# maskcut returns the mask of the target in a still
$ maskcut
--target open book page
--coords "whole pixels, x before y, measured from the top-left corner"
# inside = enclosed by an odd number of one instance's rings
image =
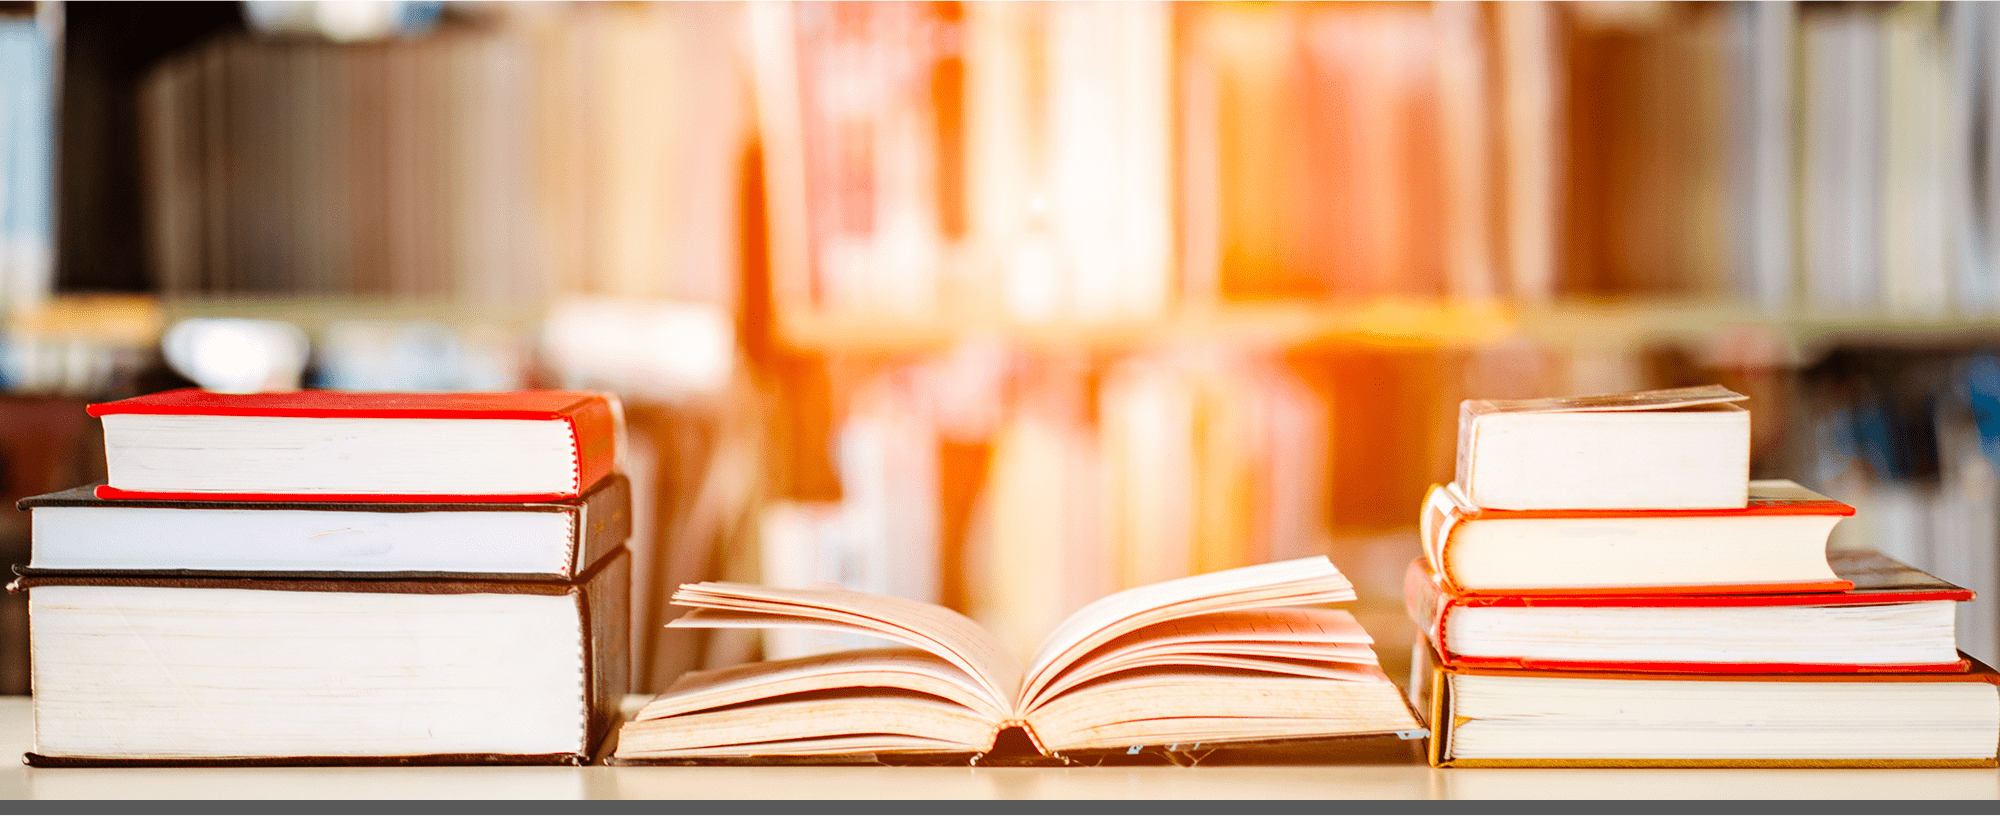
[[[1349,601],[1356,597],[1350,583],[1325,556],[1314,556],[1187,577],[1126,590],[1093,602],[1064,620],[1046,640],[1031,665],[1021,699],[1038,699],[1041,690],[1071,662],[1112,640],[1148,625],[1204,613]]]
[[[753,706],[693,712],[676,716],[634,721],[620,731],[619,757],[638,758],[665,752],[750,746],[756,743],[791,742],[803,753],[827,753],[814,743],[829,739],[842,744],[857,736],[914,737],[926,748],[944,742],[955,750],[978,751],[989,748],[999,727],[992,720],[962,706],[920,693],[883,689],[847,690],[802,694]]]
[[[637,713],[636,720],[646,720],[794,694],[845,688],[893,688],[928,693],[961,704],[996,722],[1006,716],[969,675],[938,656],[919,649],[884,649],[858,650],[779,661],[768,661],[686,674]],[[699,610],[692,615],[714,614],[712,610]],[[765,617],[745,615],[746,621]]]
[[[720,745],[683,748],[627,748],[620,742],[619,759],[671,760],[676,759],[743,759],[786,756],[797,757],[833,757],[857,754],[917,752],[928,753],[968,752],[981,750],[957,742],[893,734],[860,734],[849,736],[788,740],[775,740],[735,745]]]
[[[995,708],[1011,709],[1021,684],[1022,670],[1019,661],[995,637],[963,615],[941,606],[905,599],[829,589],[787,589],[729,582],[705,582],[684,585],[671,597],[674,604],[845,624],[865,629],[867,633],[916,646],[941,657],[966,672],[991,699]]]
[[[1151,625],[1116,639],[1071,664],[1046,685],[1024,707],[1030,710],[1068,689],[1112,673],[1145,667],[1178,666],[1243,669],[1345,680],[1371,681],[1380,673],[1358,667],[1379,665],[1370,637],[1348,611],[1328,609],[1261,609],[1204,614]]]
[[[1360,666],[1354,670],[1373,676],[1370,680],[1343,682],[1216,669],[1174,668],[1126,672],[1081,686],[1028,713],[1025,720],[1047,749],[1059,750],[1184,742],[1199,742],[1418,731],[1422,729],[1394,684],[1375,666]]]

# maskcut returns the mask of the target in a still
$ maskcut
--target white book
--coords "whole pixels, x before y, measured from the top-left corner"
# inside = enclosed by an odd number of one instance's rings
[[[204,502],[97,499],[89,486],[23,499],[19,507],[31,512],[31,572],[172,572],[184,574],[237,574],[249,572],[366,577],[444,575],[523,579],[570,580],[626,541],[631,529],[630,492],[626,478],[614,474],[579,500],[510,503]]]
[[[257,764],[428,764],[478,762],[583,764],[615,719],[627,672],[625,634],[630,561],[620,549],[579,583],[371,580],[342,581],[87,575],[23,577],[14,587],[28,591],[35,728],[31,765]]]
[[[1461,405],[1456,483],[1470,504],[1486,509],[1529,510],[1742,508],[1747,500],[1750,440],[1750,413],[1734,403],[1745,398],[1718,385],[1600,396],[1523,400],[1467,400]]]

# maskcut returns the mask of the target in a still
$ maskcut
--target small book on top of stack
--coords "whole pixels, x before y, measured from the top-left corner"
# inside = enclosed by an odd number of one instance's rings
[[[1415,652],[1411,695],[1433,725],[1430,760],[1440,766],[1995,766],[2000,728],[2000,674],[1956,649],[1953,608],[1973,593],[1870,551],[1827,551],[1830,531],[1854,509],[1786,480],[1748,480],[1749,412],[1734,404],[1744,398],[1717,385],[1595,397],[1466,403],[1461,413],[1457,482],[1432,488],[1422,511],[1423,558],[1410,567],[1405,602],[1424,635]]]
[[[617,406],[606,394],[542,391],[489,394],[380,394],[323,392],[225,396],[190,389],[89,406],[104,421],[109,483],[21,500],[31,515],[31,557],[10,589],[28,592],[36,735],[32,765],[584,763],[609,731],[627,675],[630,486],[615,470]]]

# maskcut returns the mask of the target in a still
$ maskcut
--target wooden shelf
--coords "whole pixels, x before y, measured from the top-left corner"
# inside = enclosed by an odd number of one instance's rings
[[[183,319],[232,317],[285,320],[296,324],[311,335],[319,335],[329,324],[343,320],[433,320],[455,328],[494,327],[516,332],[533,330],[543,319],[547,304],[520,305],[516,304],[493,305],[464,303],[447,298],[425,298],[274,296],[233,296],[224,298],[168,299],[159,303],[168,325]]]
[[[1504,304],[1440,303],[1380,301],[1349,306],[1308,303],[1247,303],[1208,307],[1184,307],[1167,316],[1094,320],[1025,321],[982,314],[914,317],[830,313],[806,310],[780,310],[777,323],[780,342],[796,349],[823,352],[886,353],[937,350],[968,340],[994,338],[1035,348],[1111,351],[1158,345],[1219,340],[1277,347],[1356,345],[1396,347],[1458,347],[1479,345],[1509,336],[1517,322],[1512,308]]]
[[[1112,352],[1183,343],[1217,342],[1272,347],[1470,348],[1514,338],[1562,347],[1625,351],[1669,342],[1789,364],[1808,362],[1841,343],[1882,346],[1959,345],[2000,340],[2000,315],[1923,317],[1796,308],[1775,312],[1737,303],[1638,298],[1528,305],[1506,303],[1386,300],[1352,304],[1303,301],[1231,303],[1182,307],[1162,316],[1028,321],[988,313],[911,316],[842,313],[781,306],[776,315],[777,340],[793,349],[821,353],[891,354],[938,351],[963,342],[989,338],[1038,350]],[[481,306],[440,298],[409,299],[291,296],[161,299],[144,296],[71,295],[8,317],[10,333],[44,337],[77,335],[144,343],[178,320],[193,317],[243,317],[287,320],[316,335],[338,320],[433,320],[458,328],[487,327],[517,333],[534,332],[545,316],[546,304]]]
[[[1663,343],[1677,343],[1706,349],[1714,354],[1743,361],[1794,365],[1808,363],[1841,343],[1880,346],[1953,345],[2000,339],[2000,316],[1898,316],[1875,311],[1829,311],[1799,307],[1771,310],[1744,304],[1707,301],[1635,299],[1597,302],[1579,301],[1520,308],[1517,313],[1519,335],[1556,346],[1630,350]]]
[[[1112,351],[1188,342],[1218,341],[1285,348],[1342,346],[1422,348],[1468,348],[1516,337],[1560,347],[1621,351],[1674,342],[1789,365],[1811,360],[1836,344],[1929,345],[2000,340],[2000,316],[1903,317],[1874,312],[1844,313],[1797,309],[1774,312],[1742,304],[1707,301],[1635,300],[1573,301],[1542,305],[1400,301],[1341,304],[1317,302],[1236,303],[1182,308],[1161,317],[1028,321],[982,313],[921,317],[781,309],[776,324],[780,342],[795,349],[814,352],[874,354],[934,351],[965,341],[990,338],[1038,349]]]

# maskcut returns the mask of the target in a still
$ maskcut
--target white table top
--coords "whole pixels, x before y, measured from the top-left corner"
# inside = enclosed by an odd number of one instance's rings
[[[0,798],[67,799],[377,799],[850,799],[1343,799],[1610,798],[1823,799],[2000,798],[2000,770],[1656,770],[1432,769],[1417,763],[1314,766],[1123,767],[1109,768],[761,767],[550,767],[45,769],[0,763]],[[0,753],[18,755],[32,748],[31,708],[27,697],[0,697]]]

